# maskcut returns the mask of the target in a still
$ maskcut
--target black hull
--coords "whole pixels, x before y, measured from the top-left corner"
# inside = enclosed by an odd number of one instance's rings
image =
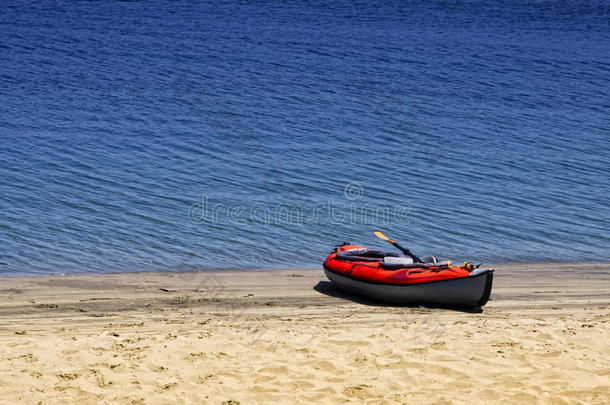
[[[476,307],[484,306],[487,302],[491,292],[493,280],[493,269],[477,271],[475,275],[459,278],[424,283],[403,285],[397,284],[380,284],[361,281],[334,272],[325,268],[326,275],[336,287],[347,292],[373,300],[400,306],[418,305]]]

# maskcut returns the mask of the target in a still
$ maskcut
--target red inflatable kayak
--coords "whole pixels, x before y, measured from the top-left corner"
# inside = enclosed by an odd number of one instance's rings
[[[385,302],[398,305],[428,304],[475,307],[485,305],[491,292],[493,276],[493,269],[480,270],[467,263],[461,266],[454,265],[448,262],[414,263],[409,257],[401,257],[394,253],[368,249],[358,245],[344,245],[334,249],[326,259],[323,265],[327,276],[335,286],[348,292]]]

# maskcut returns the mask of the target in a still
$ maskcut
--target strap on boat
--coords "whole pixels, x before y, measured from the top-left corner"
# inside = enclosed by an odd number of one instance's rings
[[[423,263],[401,264],[386,263],[382,261],[380,263],[380,267],[385,270],[411,269],[424,269],[432,271],[439,271],[447,269],[452,267],[451,262],[433,263]]]

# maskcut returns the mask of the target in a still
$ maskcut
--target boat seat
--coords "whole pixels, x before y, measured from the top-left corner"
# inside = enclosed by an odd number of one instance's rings
[[[440,261],[434,256],[425,256],[420,259],[425,263],[437,263]]]
[[[413,259],[409,257],[399,257],[387,256],[383,258],[383,262],[386,264],[410,264],[414,263]]]

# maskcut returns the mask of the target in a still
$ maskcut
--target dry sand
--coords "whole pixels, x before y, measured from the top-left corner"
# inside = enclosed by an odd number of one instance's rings
[[[561,403],[610,404],[610,292],[610,264],[550,265],[497,266],[491,302],[481,312],[423,308],[402,308],[374,305],[337,293],[319,270],[292,271],[86,275],[0,279],[0,403],[208,403],[213,404],[326,403]]]

